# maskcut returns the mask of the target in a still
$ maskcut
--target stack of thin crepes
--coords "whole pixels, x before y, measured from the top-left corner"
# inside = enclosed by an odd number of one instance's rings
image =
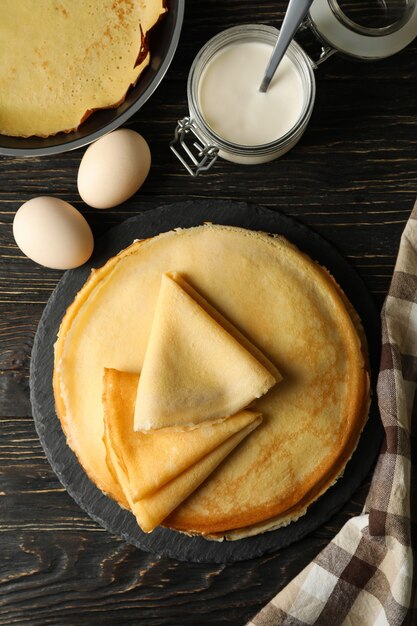
[[[282,237],[229,226],[206,224],[198,227],[174,230],[134,243],[92,273],[64,315],[56,341],[53,386],[57,413],[70,446],[93,483],[122,506],[133,509],[142,528],[149,530],[159,523],[171,529],[215,539],[237,539],[278,528],[298,519],[341,475],[357,444],[369,410],[369,378],[366,339],[357,314],[329,273]]]
[[[104,439],[108,468],[121,488],[129,506],[143,531],[150,532],[199,487],[219,465],[262,421],[261,413],[243,409],[265,393],[282,378],[275,366],[235,328],[216,311],[177,273],[164,273],[162,279],[141,375],[105,367],[103,400],[105,431]]]

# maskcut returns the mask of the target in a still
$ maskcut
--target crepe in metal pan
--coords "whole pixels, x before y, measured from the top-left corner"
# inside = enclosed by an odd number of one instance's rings
[[[165,12],[163,0],[70,0],[1,0],[0,9],[0,134],[26,137],[34,135],[45,137],[63,131],[67,132],[76,129],[95,109],[118,106],[124,99],[127,91],[137,80],[150,61],[147,34]]]

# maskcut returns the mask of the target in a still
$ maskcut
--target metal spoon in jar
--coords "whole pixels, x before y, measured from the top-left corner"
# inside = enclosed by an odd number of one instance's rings
[[[279,34],[279,35],[264,75],[259,91],[265,93],[283,57],[297,30],[301,24],[311,5],[314,0],[290,0],[287,9]]]

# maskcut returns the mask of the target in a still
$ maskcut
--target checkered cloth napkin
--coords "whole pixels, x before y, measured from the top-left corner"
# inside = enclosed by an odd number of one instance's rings
[[[377,388],[378,402],[385,433],[385,438],[376,467],[363,513],[350,519],[326,548],[293,580],[281,591],[249,622],[247,626],[303,626],[307,625],[336,626],[417,625],[417,576],[413,577],[413,552],[417,547],[417,268],[417,203],[403,232],[398,258],[389,292],[382,311],[382,355]]]

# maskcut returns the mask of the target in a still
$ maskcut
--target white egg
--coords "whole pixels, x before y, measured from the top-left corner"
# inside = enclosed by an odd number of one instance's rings
[[[17,244],[24,254],[34,261],[44,266],[55,269],[68,269],[80,266],[88,260],[92,253],[94,245],[93,236],[89,225],[81,213],[68,203],[55,197],[44,196],[34,198],[24,203],[17,211],[13,223],[13,234]]]
[[[151,154],[148,144],[141,135],[130,129],[119,129],[102,137],[88,147],[82,158],[79,168],[77,181],[79,193],[84,202],[92,207],[102,209],[111,208],[127,200],[140,188],[148,175],[151,163]]]

